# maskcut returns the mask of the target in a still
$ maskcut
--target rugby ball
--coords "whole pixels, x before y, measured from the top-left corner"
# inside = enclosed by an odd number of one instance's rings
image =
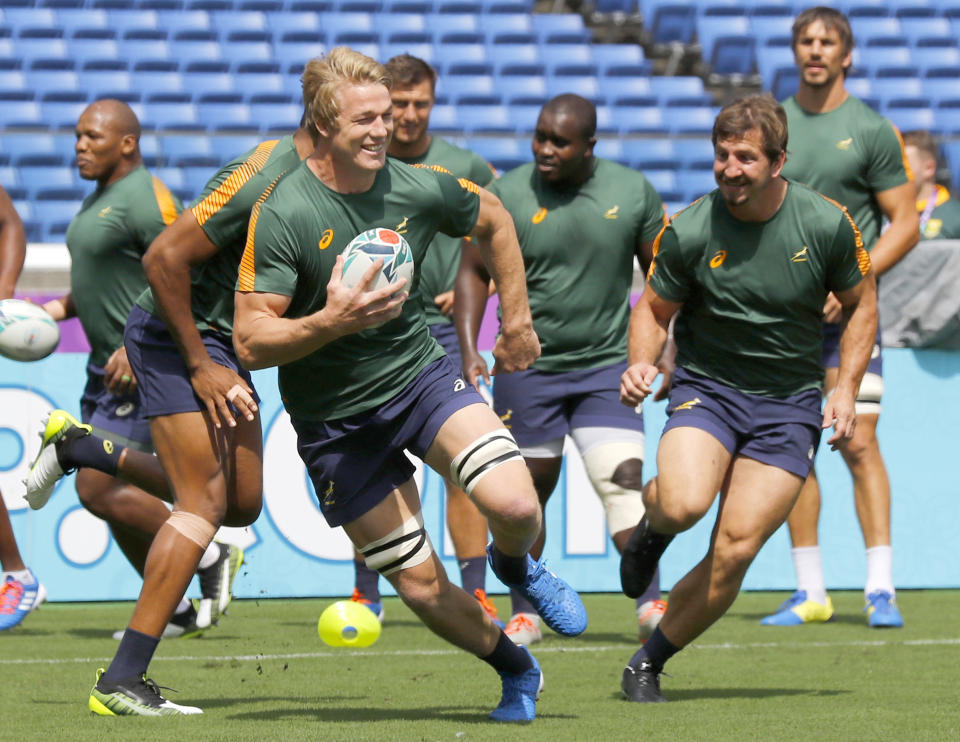
[[[381,632],[381,625],[376,615],[364,604],[347,600],[334,603],[326,608],[321,615],[318,622],[318,634],[324,643],[333,647],[368,647],[378,640]]]
[[[10,359],[20,361],[34,361],[44,358],[53,352],[59,343],[60,335],[58,326],[51,316],[38,305],[15,299],[0,300],[0,354]]]
[[[405,238],[394,230],[383,228],[373,228],[362,233],[353,238],[343,251],[344,262],[342,278],[343,283],[351,288],[359,284],[364,274],[379,257],[385,261],[379,273],[369,290],[376,290],[396,282],[402,277],[407,279],[405,290],[410,291],[414,273],[414,263],[411,249]]]

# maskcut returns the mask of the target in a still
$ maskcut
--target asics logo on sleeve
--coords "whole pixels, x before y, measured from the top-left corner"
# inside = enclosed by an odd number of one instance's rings
[[[541,208],[537,210],[531,218],[531,222],[534,224],[539,224],[544,221],[548,211],[545,207],[541,207]]]
[[[709,263],[710,268],[713,269],[720,267],[723,263],[728,253],[724,250],[719,250],[711,259]]]
[[[334,231],[331,229],[326,229],[322,234],[318,244],[319,250],[324,250],[329,247],[333,239],[334,235]]]

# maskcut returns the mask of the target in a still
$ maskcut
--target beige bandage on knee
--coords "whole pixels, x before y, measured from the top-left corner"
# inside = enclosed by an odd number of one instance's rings
[[[194,542],[202,549],[206,549],[214,537],[218,528],[201,517],[189,512],[175,510],[170,515],[166,523],[188,539]]]
[[[610,535],[636,526],[645,512],[641,490],[627,489],[612,481],[612,476],[620,464],[629,459],[643,459],[644,451],[642,446],[635,442],[611,442],[592,446],[582,457],[586,472],[604,507]]]
[[[387,535],[358,549],[363,556],[367,566],[386,576],[403,569],[411,568],[428,560],[433,552],[429,537],[423,526],[422,513],[417,513]]]

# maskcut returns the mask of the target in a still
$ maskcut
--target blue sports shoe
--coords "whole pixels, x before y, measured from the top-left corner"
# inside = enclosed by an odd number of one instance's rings
[[[499,673],[502,680],[502,695],[500,703],[495,710],[490,713],[490,719],[503,722],[530,722],[536,717],[536,702],[543,687],[543,675],[539,665],[526,648],[522,647],[523,651],[527,653],[532,662],[532,667],[521,673]]]
[[[760,624],[768,626],[794,626],[806,623],[826,622],[832,619],[834,611],[831,599],[827,596],[825,604],[821,604],[807,598],[807,591],[798,589],[791,597],[786,600],[777,608],[776,612],[762,619]]]
[[[873,628],[898,628],[903,627],[904,621],[896,605],[893,595],[889,592],[882,590],[877,590],[867,596],[864,611],[868,617],[868,625]]]
[[[538,562],[526,555],[527,573],[522,584],[516,585],[508,583],[497,573],[493,558],[493,543],[487,546],[488,561],[497,577],[509,587],[517,589],[534,607],[547,626],[557,633],[568,636],[577,636],[586,629],[588,621],[587,612],[578,593],[563,580],[547,570],[544,561]]]
[[[9,575],[0,585],[0,631],[12,628],[21,623],[26,616],[40,605],[46,598],[46,590],[29,569],[29,580],[19,580]]]

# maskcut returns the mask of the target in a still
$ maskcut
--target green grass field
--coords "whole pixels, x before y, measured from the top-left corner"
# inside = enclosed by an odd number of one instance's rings
[[[488,666],[454,649],[429,633],[397,599],[387,599],[383,637],[371,648],[353,651],[329,649],[318,640],[315,620],[330,600],[237,601],[219,625],[201,638],[163,641],[149,673],[158,683],[180,691],[166,694],[174,701],[203,707],[204,716],[177,718],[101,718],[88,713],[85,702],[97,667],[108,663],[116,645],[109,635],[129,619],[132,603],[46,605],[17,628],[0,635],[0,740],[256,740],[260,742],[304,740],[605,740],[948,740],[960,740],[960,627],[956,620],[960,599],[958,591],[903,591],[898,598],[907,624],[903,630],[869,631],[861,614],[861,593],[833,593],[838,615],[831,624],[790,628],[760,627],[758,619],[781,601],[783,594],[745,593],[724,619],[670,662],[662,689],[671,703],[649,706],[625,703],[618,688],[621,669],[636,648],[631,601],[615,595],[585,595],[591,627],[577,640],[551,635],[534,647],[547,681],[533,725],[499,726],[485,719],[499,699],[499,680]],[[502,614],[507,610],[506,598],[495,598]]]

